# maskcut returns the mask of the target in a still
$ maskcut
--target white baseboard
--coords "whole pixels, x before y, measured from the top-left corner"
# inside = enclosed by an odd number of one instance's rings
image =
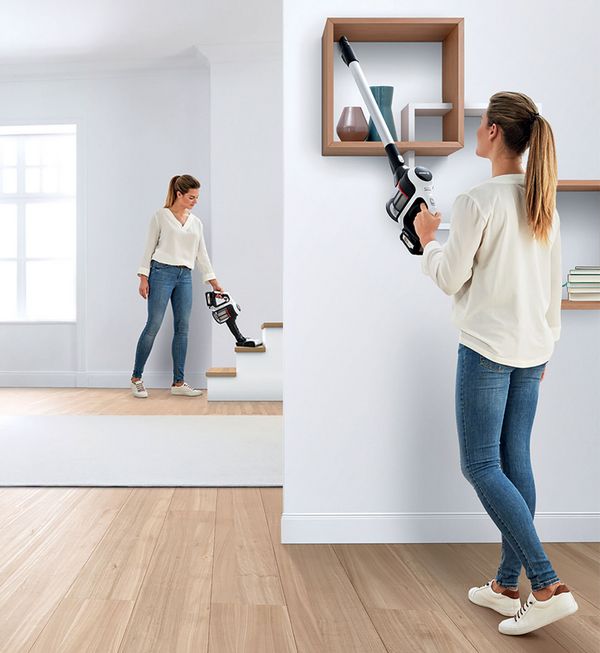
[[[131,376],[131,371],[112,372],[40,371],[9,371],[0,373],[0,387],[61,387],[65,388],[76,387],[105,388],[129,388],[129,380]],[[172,382],[172,372],[144,372],[144,382],[148,388],[169,388]],[[191,373],[186,375],[186,381],[194,387],[207,388],[206,377],[204,373]]]
[[[499,531],[486,513],[412,513],[320,514],[297,514],[283,513],[281,520],[281,541],[285,544],[324,543],[440,543],[492,542],[500,542]],[[536,528],[541,540],[545,542],[571,542],[600,541],[600,513],[546,513],[537,513],[535,519]]]

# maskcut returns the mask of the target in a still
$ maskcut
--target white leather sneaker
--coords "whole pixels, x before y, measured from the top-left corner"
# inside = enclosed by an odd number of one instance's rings
[[[195,397],[203,394],[202,390],[193,388],[185,382],[180,386],[171,386],[171,394],[175,395]]]
[[[565,584],[561,584],[557,588],[553,596],[545,601],[537,600],[531,592],[526,602],[517,612],[513,618],[501,621],[498,628],[500,633],[510,635],[522,635],[533,631],[572,614],[578,610],[578,605],[570,591]]]
[[[501,593],[495,592],[492,588],[492,580],[491,580],[483,586],[470,588],[468,592],[468,597],[470,601],[480,606],[490,608],[505,616],[512,616],[518,611],[521,605],[518,591],[506,589]]]
[[[133,396],[139,398],[148,398],[148,393],[145,388],[143,382],[140,380],[135,382],[131,381],[131,388]]]

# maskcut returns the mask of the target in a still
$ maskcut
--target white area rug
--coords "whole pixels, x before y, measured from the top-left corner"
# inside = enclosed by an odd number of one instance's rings
[[[282,416],[0,416],[0,485],[71,486],[282,486],[282,442],[283,420]]]

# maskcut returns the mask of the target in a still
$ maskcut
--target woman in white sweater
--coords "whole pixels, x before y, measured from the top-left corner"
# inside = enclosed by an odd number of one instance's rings
[[[184,368],[187,349],[189,319],[192,305],[192,270],[197,262],[200,268],[203,281],[210,283],[214,290],[221,291],[221,287],[216,278],[205,246],[202,222],[190,212],[198,201],[200,182],[189,174],[171,178],[164,208],[158,210],[151,219],[146,247],[138,274],[140,279],[139,294],[148,301],[148,318],[137,344],[134,368],[131,380],[131,389],[134,396],[140,398],[149,397],[142,381],[143,370],[162,322],[168,302],[171,301],[174,319],[174,332],[172,344],[173,372],[172,395],[199,396],[203,391],[190,387],[184,380]]]
[[[494,580],[468,591],[470,601],[511,617],[499,623],[499,632],[513,636],[527,633],[575,612],[578,606],[567,586],[561,582],[547,557],[533,524],[536,496],[530,457],[530,437],[537,405],[540,382],[560,334],[561,286],[562,281],[559,218],[555,208],[557,165],[552,130],[531,99],[521,93],[503,92],[492,96],[477,132],[477,154],[492,161],[492,178],[460,195],[454,204],[448,241],[443,247],[434,239],[441,215],[430,213],[424,204],[414,223],[424,249],[421,267],[445,293],[453,296],[453,321],[460,330],[456,385],[456,414],[462,472],[474,488],[482,504],[502,534],[501,559]],[[519,601],[518,582],[522,564],[533,589],[523,607]],[[530,148],[525,173],[520,157]]]

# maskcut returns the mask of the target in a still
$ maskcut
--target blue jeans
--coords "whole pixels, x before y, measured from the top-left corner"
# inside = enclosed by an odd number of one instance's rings
[[[133,374],[133,378],[141,378],[143,371],[164,316],[170,298],[172,306],[174,319],[174,332],[172,344],[173,370],[173,382],[176,383],[184,380],[184,369],[187,350],[189,318],[192,306],[192,277],[191,270],[184,266],[175,266],[162,263],[152,260],[148,281],[149,285],[149,293],[147,301],[148,313],[147,322],[139,338],[137,346]]]
[[[501,559],[496,578],[498,584],[508,588],[517,588],[522,564],[534,592],[560,580],[545,553],[534,526],[536,494],[530,458],[530,437],[537,405],[541,377],[546,364],[528,368],[518,368],[496,363],[461,344],[458,350],[456,389],[456,415],[462,473],[473,487],[485,509],[502,534],[502,546]]]

